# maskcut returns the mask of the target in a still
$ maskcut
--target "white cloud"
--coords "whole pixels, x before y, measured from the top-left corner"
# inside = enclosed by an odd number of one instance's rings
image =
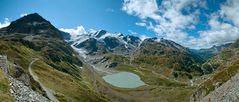
[[[9,19],[7,18],[6,17],[3,23],[0,22],[0,28],[6,27],[6,26],[10,25]]]
[[[197,18],[198,13],[200,13],[199,11],[195,11],[188,15],[186,15],[182,14],[181,10],[186,7],[191,6],[197,2],[196,0],[163,0],[160,5],[158,5],[156,0],[124,0],[122,10],[127,12],[128,14],[133,15],[139,17],[142,21],[143,22],[136,23],[136,25],[145,27],[150,30],[155,31],[153,32],[157,33],[158,37],[162,37],[173,40],[179,42],[185,42],[182,40],[185,40],[188,36],[189,35],[185,33],[181,30],[186,29],[191,29],[195,28],[194,25],[198,21]],[[153,22],[151,21],[146,20],[149,19],[153,20]]]
[[[230,20],[238,27],[239,27],[239,17],[238,19],[239,15],[239,5],[238,7],[239,3],[239,0],[228,0],[225,4],[221,6],[221,13],[220,11],[221,15]]]
[[[233,42],[239,38],[239,18],[238,20],[239,14],[238,15],[239,9],[239,1],[237,0],[228,0],[225,4],[221,5],[220,10],[219,10],[215,13],[211,14],[208,24],[210,27],[210,29],[205,31],[200,31],[200,35],[199,38],[197,38],[191,37],[189,41],[192,47],[193,46],[194,46],[198,48],[203,47],[210,47],[213,45],[218,45],[226,43]],[[225,22],[225,21],[229,21],[229,22]],[[230,21],[232,23],[229,23]]]
[[[146,23],[142,22],[137,22],[135,23],[138,27],[139,26],[145,27],[146,25]]]
[[[210,5],[207,5],[206,1],[202,0],[203,1],[197,0],[162,0],[159,5],[156,0],[124,0],[122,10],[126,12],[127,14],[135,16],[141,19],[141,22],[134,23],[138,26],[146,27],[146,28],[155,32],[159,38],[163,37],[174,41],[188,47],[195,48],[209,47],[213,45],[217,45],[225,43],[234,41],[239,38],[239,18],[238,20],[239,14],[239,0],[229,0],[224,4],[220,8],[218,11],[212,14],[209,14],[209,20],[208,24],[210,27],[210,29],[205,31],[199,31],[199,37],[194,37],[186,33],[185,30],[198,29],[194,26],[198,23],[199,15],[203,15],[200,10],[201,8],[208,9]],[[182,9],[189,13],[188,14],[182,13]],[[226,20],[233,23],[231,24],[224,21]]]
[[[199,38],[197,38],[191,37],[189,41],[191,45],[195,46],[196,48],[205,47],[211,47],[213,45],[220,45],[226,43],[228,43],[234,41],[239,38],[239,31],[238,27],[236,27],[228,23],[222,22],[219,21],[219,15],[215,15],[215,14],[211,16],[210,19],[208,23],[211,28],[210,30],[202,31],[201,30]]]
[[[19,17],[23,17],[28,15],[28,13],[24,13],[19,15],[21,16]]]
[[[60,28],[60,30],[71,34],[71,38],[74,39],[79,35],[84,34],[86,34],[86,32],[83,26],[79,26],[75,28],[66,29],[64,28]]]
[[[123,5],[122,10],[127,12],[128,14],[138,16],[143,19],[145,19],[149,17],[151,18],[155,18],[160,17],[156,14],[158,11],[158,7],[156,1],[157,0],[124,0],[124,1]]]

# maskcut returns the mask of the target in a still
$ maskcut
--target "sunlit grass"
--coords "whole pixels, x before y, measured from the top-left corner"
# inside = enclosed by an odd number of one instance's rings
[[[102,96],[98,94],[87,85],[87,83],[78,78],[73,77],[67,74],[54,69],[48,65],[41,61],[37,61],[32,65],[33,70],[40,79],[40,80],[44,85],[53,90],[56,92],[56,95],[58,99],[63,101],[66,100],[76,102],[101,102],[106,101]]]

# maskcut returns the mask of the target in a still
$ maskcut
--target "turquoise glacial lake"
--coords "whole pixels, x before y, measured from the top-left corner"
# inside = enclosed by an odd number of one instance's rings
[[[121,72],[117,73],[104,76],[103,77],[104,80],[108,83],[116,87],[125,88],[136,88],[140,86],[145,85],[145,83],[141,80],[139,76],[133,73],[127,72]]]

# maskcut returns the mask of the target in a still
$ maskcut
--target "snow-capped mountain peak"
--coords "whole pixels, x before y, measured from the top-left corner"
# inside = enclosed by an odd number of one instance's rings
[[[121,51],[129,53],[133,51],[124,51],[122,50],[132,50],[138,47],[141,42],[140,38],[134,36],[130,36],[130,35],[125,36],[121,33],[118,33],[114,32],[114,33],[106,31],[107,30],[98,30],[100,31],[92,32],[88,32],[85,34],[78,35],[78,36],[74,38],[70,38],[72,39],[68,41],[71,42],[75,49],[77,49],[81,51],[89,49],[91,50],[85,52],[92,52],[90,53],[99,52],[103,52],[107,51],[120,53],[123,52]]]

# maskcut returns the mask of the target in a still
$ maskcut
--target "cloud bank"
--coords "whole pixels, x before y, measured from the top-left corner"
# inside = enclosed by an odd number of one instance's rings
[[[188,47],[195,48],[209,47],[213,45],[217,45],[229,42],[232,42],[239,38],[239,34],[238,30],[239,26],[239,18],[238,20],[239,14],[239,0],[229,0],[220,6],[220,9],[214,12],[207,15],[209,20],[207,22],[208,27],[209,25],[209,30],[202,30],[198,29],[196,25],[199,23],[200,19],[199,18],[201,14],[203,16],[202,9],[207,9],[211,5],[208,5],[206,0],[162,0],[160,3],[155,0],[124,0],[122,8],[127,14],[132,15],[137,17],[142,21],[134,23],[138,26],[144,27],[156,33],[159,38],[162,37],[175,41],[183,45]],[[185,31],[194,30],[196,29],[198,36],[194,36]]]
[[[64,28],[60,28],[60,30],[66,32],[70,34],[72,39],[73,39],[82,34],[86,34],[87,33],[84,27],[83,26],[79,26],[75,28],[66,29]]]

